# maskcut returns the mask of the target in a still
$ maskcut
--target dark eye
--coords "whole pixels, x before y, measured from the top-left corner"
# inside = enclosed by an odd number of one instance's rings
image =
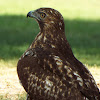
[[[41,13],[40,16],[41,18],[45,18],[46,14],[45,13]]]

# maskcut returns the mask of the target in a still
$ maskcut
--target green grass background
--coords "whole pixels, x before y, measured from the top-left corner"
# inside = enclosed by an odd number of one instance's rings
[[[39,29],[38,25],[36,21],[32,19],[27,19],[26,17],[27,13],[31,10],[34,10],[41,7],[50,7],[58,10],[63,15],[65,23],[65,28],[67,40],[68,40],[72,48],[74,54],[81,62],[90,66],[91,67],[95,66],[99,68],[100,66],[100,0],[3,0],[1,1],[0,2],[0,67],[16,67],[17,62],[19,58],[29,46],[32,42],[39,31]],[[20,97],[19,96],[19,100],[23,100],[25,99],[25,95]],[[0,100],[8,100],[1,96],[0,96]]]
[[[38,34],[39,30],[39,29],[38,25],[36,21],[32,19],[27,19],[26,17],[27,13],[31,10],[34,10],[40,7],[49,7],[54,8],[61,12],[64,18],[66,31],[66,36],[69,42],[76,57],[77,58],[82,62],[85,64],[94,65],[96,64],[97,66],[100,65],[100,1],[98,0],[83,0],[85,1],[79,0],[33,0],[2,0],[0,3],[0,59],[6,61],[13,61],[13,60],[17,61],[18,59],[22,54],[28,47],[34,39],[37,34]]]

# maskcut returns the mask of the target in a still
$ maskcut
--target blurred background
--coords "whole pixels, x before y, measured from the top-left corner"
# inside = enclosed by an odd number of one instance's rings
[[[22,87],[20,85],[18,81],[18,79],[16,71],[17,62],[19,58],[29,46],[32,42],[39,31],[39,29],[38,25],[36,21],[32,19],[27,19],[26,16],[29,11],[34,10],[41,7],[48,7],[56,9],[63,15],[65,24],[66,37],[70,44],[74,54],[78,60],[79,60],[89,68],[92,73],[98,84],[100,83],[100,74],[99,76],[100,68],[100,0],[3,0],[1,1],[0,2],[0,71],[1,69],[0,76],[0,81],[1,79],[0,86],[0,100],[24,100],[26,94]]]

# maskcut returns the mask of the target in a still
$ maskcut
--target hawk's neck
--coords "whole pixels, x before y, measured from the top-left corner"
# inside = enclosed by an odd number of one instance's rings
[[[63,41],[67,40],[66,39],[64,29],[59,28],[58,30],[56,27],[51,27],[47,26],[45,27],[43,28],[45,29],[40,30],[40,32],[35,39],[31,46],[31,48],[34,48],[38,46],[39,47],[46,47],[46,46],[51,48],[55,48],[58,46],[56,45],[61,45]]]
[[[39,21],[40,32],[35,39],[35,40],[32,44],[31,46],[33,47],[40,46],[45,46],[43,45],[48,46],[49,45],[51,47],[58,47],[56,46],[61,44],[59,43],[62,43],[63,40],[66,39],[65,35],[64,24],[63,20],[59,22],[55,22],[51,21],[47,23],[40,23]]]
[[[42,48],[48,48],[48,49],[52,48],[60,52],[64,55],[66,55],[70,53],[70,57],[72,55],[73,57],[73,54],[69,44],[65,36],[64,28],[62,29],[59,28],[59,29],[60,30],[56,29],[56,27],[51,27],[47,28],[41,31],[40,32],[37,36],[34,41],[30,47],[31,48],[41,47]]]

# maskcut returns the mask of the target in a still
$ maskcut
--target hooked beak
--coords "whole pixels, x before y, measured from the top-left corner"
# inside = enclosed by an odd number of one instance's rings
[[[38,13],[35,11],[30,11],[27,15],[27,19],[29,17],[34,18],[40,21],[40,19],[38,17]]]
[[[33,17],[32,13],[34,12],[32,11],[30,11],[27,15],[27,19],[29,17]]]

